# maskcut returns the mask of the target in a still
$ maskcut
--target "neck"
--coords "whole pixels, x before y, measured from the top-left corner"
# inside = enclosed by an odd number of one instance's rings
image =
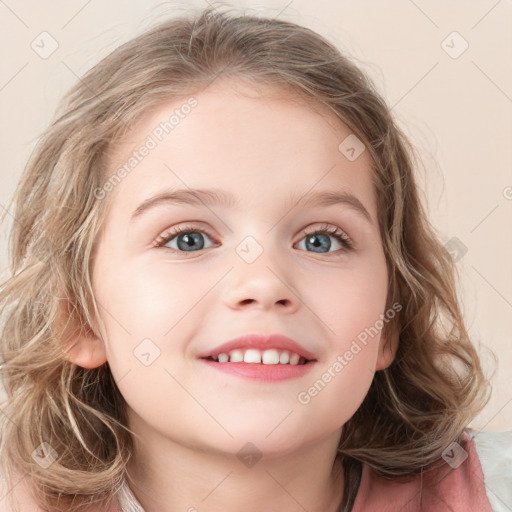
[[[211,512],[238,512],[252,506],[256,509],[268,512],[305,512],[337,512],[340,508],[343,490],[343,475],[340,462],[334,457],[339,439],[339,431],[317,443],[285,455],[263,454],[262,458],[256,461],[248,457],[241,461],[235,455],[197,449],[193,446],[184,446],[163,438],[142,445],[136,440],[135,452],[128,464],[128,484],[132,492],[146,512],[156,512],[162,510],[196,512],[207,510]]]

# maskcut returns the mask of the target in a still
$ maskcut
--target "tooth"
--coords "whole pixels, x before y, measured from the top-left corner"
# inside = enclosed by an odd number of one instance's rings
[[[282,364],[288,364],[290,360],[290,355],[288,351],[283,351],[280,356],[279,358],[279,362]]]
[[[234,349],[236,350],[232,350],[229,354],[230,360],[230,362],[243,362],[244,360],[244,355],[242,350]]]
[[[259,350],[255,349],[247,349],[245,353],[243,360],[244,362],[249,363],[261,363],[261,354]]]
[[[290,355],[290,363],[288,364],[294,365],[298,365],[300,358],[299,354],[293,353]]]
[[[233,362],[260,363],[273,365],[274,364],[285,364],[298,365],[305,364],[306,360],[297,353],[292,353],[286,350],[281,351],[276,349],[269,349],[262,351],[253,348],[244,350],[242,349],[236,349],[229,352],[229,354],[225,353],[219,353],[216,359],[219,363]]]
[[[270,350],[265,350],[262,354],[262,360],[263,364],[278,364],[280,359],[278,351],[275,349],[268,349]]]

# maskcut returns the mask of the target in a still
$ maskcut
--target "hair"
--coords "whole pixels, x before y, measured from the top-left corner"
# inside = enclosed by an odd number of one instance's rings
[[[66,348],[78,332],[96,334],[99,315],[91,283],[91,271],[98,237],[111,197],[100,200],[92,192],[103,185],[108,175],[107,155],[111,147],[152,108],[203,89],[221,76],[294,93],[312,104],[326,107],[364,143],[369,155],[378,208],[378,221],[389,274],[387,307],[396,302],[404,307],[384,326],[382,336],[398,336],[399,342],[393,363],[387,368],[376,372],[367,395],[355,414],[344,424],[337,454],[345,476],[343,510],[351,511],[364,463],[384,478],[403,480],[438,464],[444,449],[453,441],[462,438],[469,422],[481,411],[489,397],[489,385],[465,327],[456,292],[457,274],[454,262],[427,219],[413,174],[419,162],[414,149],[398,126],[371,80],[332,44],[313,31],[290,22],[256,16],[234,14],[210,8],[164,21],[119,47],[88,71],[62,99],[52,123],[41,136],[27,163],[11,202],[15,203],[14,221],[9,240],[9,277],[1,284],[0,301],[3,324],[0,340],[3,361],[2,376],[7,398],[3,405],[2,439],[0,447],[2,470],[8,479],[28,473],[37,501],[51,511],[81,511],[102,503],[113,504],[133,449],[132,433],[127,426],[126,404],[106,363],[95,369],[82,368],[66,359]],[[32,453],[53,454],[53,463],[47,468],[36,463]]]

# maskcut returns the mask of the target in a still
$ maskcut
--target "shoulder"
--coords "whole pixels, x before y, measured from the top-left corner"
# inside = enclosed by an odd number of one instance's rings
[[[477,433],[468,429],[458,441],[450,444],[443,453],[441,462],[408,479],[384,479],[364,464],[359,490],[353,508],[353,512],[361,512],[369,510],[378,510],[382,512],[394,512],[398,510],[442,510],[496,512],[512,512],[512,452],[511,433]]]
[[[42,508],[36,501],[33,496],[31,487],[28,478],[24,477],[16,480],[12,489],[8,489],[6,480],[0,476],[0,512],[47,512],[47,510]],[[89,512],[105,512],[105,508],[98,506],[95,508],[88,508]],[[117,508],[109,508],[109,512],[121,512],[121,510]]]
[[[481,432],[470,430],[469,433],[474,442],[482,470],[486,492],[494,512],[508,511],[512,510],[512,431],[498,432]]]
[[[16,478],[12,488],[8,488],[6,480],[0,475],[0,512],[45,512],[37,503],[34,498],[27,477],[22,477]]]
[[[28,477],[21,477],[15,478],[12,488],[8,488],[5,478],[0,474],[0,512],[47,512],[47,510],[42,508],[38,504],[33,495],[32,488]],[[105,512],[105,507],[99,506],[88,507],[88,512]],[[108,508],[108,512],[123,512],[117,506]]]
[[[8,489],[6,480],[0,476],[0,512],[47,512],[47,509],[43,509],[36,501],[33,496],[31,487],[28,478],[23,477],[16,480],[12,489]],[[87,508],[88,512],[105,512],[105,507],[97,506]],[[115,507],[107,509],[110,512],[122,512],[120,508]]]

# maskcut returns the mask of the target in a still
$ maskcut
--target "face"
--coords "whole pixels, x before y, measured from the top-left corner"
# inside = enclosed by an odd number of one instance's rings
[[[148,439],[164,439],[200,450],[235,453],[249,440],[267,455],[286,453],[340,434],[341,428],[363,401],[376,370],[391,364],[391,356],[381,335],[387,295],[387,270],[377,222],[376,200],[368,152],[355,145],[352,134],[334,115],[297,101],[227,82],[215,83],[201,93],[162,105],[147,116],[110,155],[109,168],[112,173],[125,166],[124,178],[96,196],[111,194],[112,203],[101,232],[93,272],[93,286],[104,326],[102,343],[83,365],[95,366],[107,361],[129,408],[130,427]],[[284,334],[312,356],[307,364],[279,373],[264,368],[247,374],[226,371],[219,366],[235,364],[209,361],[201,357],[240,335],[255,334]],[[215,189],[217,195],[203,196],[197,204],[168,200],[148,202],[153,197],[180,189]],[[345,200],[315,202],[316,195],[337,193]],[[209,201],[222,196],[231,197],[227,202]]]

